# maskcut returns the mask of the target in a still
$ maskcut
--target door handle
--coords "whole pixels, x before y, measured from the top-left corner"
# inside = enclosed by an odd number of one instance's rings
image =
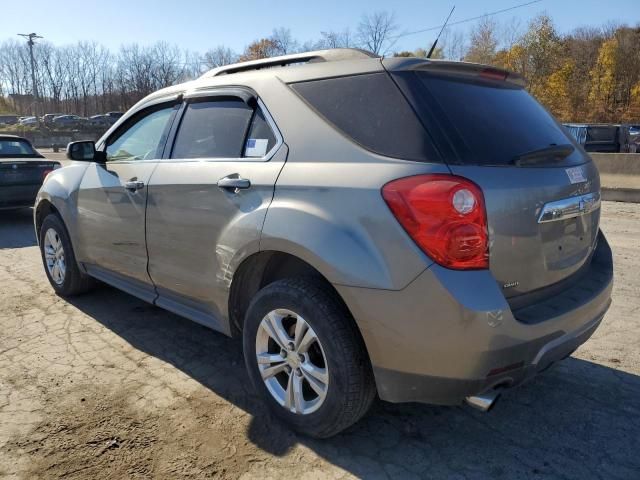
[[[235,175],[230,175],[219,180],[218,179],[217,186],[220,188],[226,190],[230,190],[234,193],[238,193],[242,189],[246,189],[250,188],[251,184],[250,180],[242,178],[237,174],[233,174]]]
[[[136,191],[141,189],[144,188],[144,182],[137,180],[131,180],[126,182],[125,181],[124,188],[127,190],[132,192],[136,192]]]

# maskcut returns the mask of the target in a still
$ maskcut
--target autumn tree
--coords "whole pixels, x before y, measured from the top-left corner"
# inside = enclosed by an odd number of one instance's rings
[[[246,61],[267,58],[277,55],[278,48],[275,42],[271,39],[267,38],[263,38],[253,42],[246,47],[244,53],[240,56],[239,61]]]
[[[539,93],[539,90],[544,88],[549,77],[561,63],[559,61],[563,56],[562,47],[559,36],[551,19],[548,15],[544,14],[533,19],[530,23],[527,31],[522,38],[521,44],[524,50],[526,56],[524,64],[525,71],[522,73],[527,77],[529,90],[535,95]]]
[[[426,58],[428,54],[427,50],[423,48],[418,48],[413,51],[400,51],[393,54],[394,57],[407,57]],[[431,58],[436,59],[443,59],[444,57],[442,48],[435,48],[433,54],[432,52]]]
[[[619,43],[615,37],[604,42],[600,48],[595,66],[590,72],[591,88],[588,98],[591,107],[595,115],[603,121],[610,119],[615,109],[615,96],[614,98],[615,89],[616,51]]]
[[[498,44],[497,31],[497,23],[489,17],[483,17],[472,29],[470,35],[470,46],[466,53],[464,60],[470,62],[485,64],[490,64],[494,62],[495,57]]]
[[[34,103],[29,52],[26,43],[11,39],[0,43],[0,108],[24,114],[32,111],[89,115],[106,111],[127,109],[143,96],[162,87],[198,77],[206,70],[241,60],[251,60],[302,51],[358,46],[380,54],[389,54],[398,38],[396,21],[390,11],[364,14],[355,29],[325,30],[301,43],[286,27],[275,28],[269,36],[251,42],[240,57],[225,45],[211,46],[203,55],[162,41],[154,45],[127,44],[112,52],[96,42],[83,41],[68,45],[57,46],[42,40],[36,43],[34,50],[36,88],[39,93],[39,106]],[[581,27],[565,34],[558,33],[550,16],[542,14],[532,19],[523,30],[518,20],[502,21],[486,17],[473,25],[468,35],[462,30],[445,29],[432,57],[488,63],[522,74],[527,80],[526,88],[560,119],[575,122],[602,121],[640,123],[640,26],[632,27],[611,22],[598,27]],[[422,43],[406,44],[394,56],[425,57],[431,44],[422,38]]]

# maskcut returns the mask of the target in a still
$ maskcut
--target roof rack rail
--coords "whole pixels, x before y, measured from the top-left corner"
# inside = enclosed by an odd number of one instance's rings
[[[323,62],[353,59],[379,58],[379,56],[371,52],[362,49],[350,48],[337,48],[332,49],[313,51],[269,58],[238,63],[227,65],[213,69],[204,74],[199,78],[205,78],[267,68],[282,67],[297,64]]]

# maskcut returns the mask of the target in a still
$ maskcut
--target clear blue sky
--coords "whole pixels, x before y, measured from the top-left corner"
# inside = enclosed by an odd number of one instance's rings
[[[148,44],[161,40],[176,44],[183,48],[201,52],[219,44],[224,44],[239,52],[253,39],[268,36],[275,27],[288,27],[299,41],[318,39],[322,30],[341,30],[349,26],[354,32],[362,12],[380,10],[394,11],[401,32],[417,30],[441,24],[453,4],[457,7],[452,20],[458,20],[521,4],[527,0],[385,0],[327,0],[314,2],[302,0],[170,0],[25,0],[3,2],[0,42],[19,33],[37,32],[56,45],[73,43],[79,40],[95,40],[114,50],[124,43],[136,42]],[[507,20],[516,16],[525,26],[527,20],[538,13],[545,11],[553,17],[559,32],[566,32],[583,25],[600,25],[609,20],[628,23],[634,25],[640,22],[640,0],[544,0],[539,3],[496,16],[496,20]],[[406,37],[396,43],[394,50],[410,49],[431,44],[435,35],[435,31]],[[468,29],[471,23],[457,28]]]

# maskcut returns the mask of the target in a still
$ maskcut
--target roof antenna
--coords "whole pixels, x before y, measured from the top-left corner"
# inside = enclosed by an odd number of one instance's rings
[[[436,38],[427,55],[426,58],[429,59],[433,53],[440,37],[447,25],[449,20],[451,17],[455,9],[455,5],[454,5],[451,10],[437,37]]]

